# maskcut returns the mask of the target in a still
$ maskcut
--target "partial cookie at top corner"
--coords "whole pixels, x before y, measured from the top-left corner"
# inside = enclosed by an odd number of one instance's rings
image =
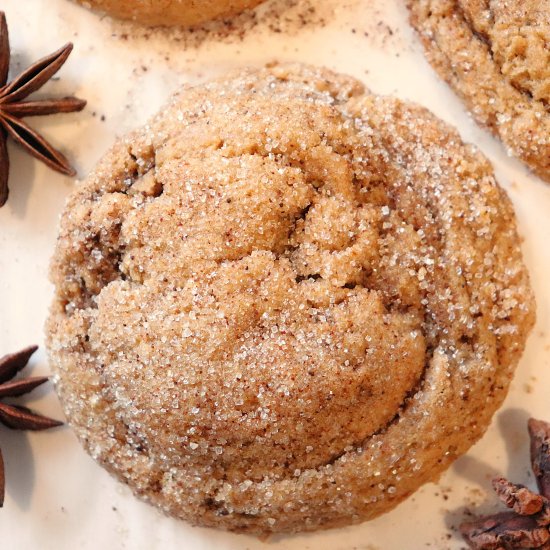
[[[153,26],[181,26],[186,27],[200,24],[213,19],[232,16],[246,9],[254,7],[264,0],[74,0],[86,7],[102,12],[117,18],[131,20],[144,25]]]
[[[487,127],[502,140],[509,152],[522,160],[541,178],[550,181],[550,3],[544,0],[509,0],[502,2],[490,0],[409,0],[410,20],[422,40],[428,60],[465,103],[478,123]]]

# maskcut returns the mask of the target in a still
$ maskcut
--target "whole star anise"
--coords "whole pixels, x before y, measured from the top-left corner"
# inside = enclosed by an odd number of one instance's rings
[[[528,423],[530,439],[530,450],[532,469],[535,476],[540,494],[535,493],[522,485],[512,483],[501,477],[493,479],[493,487],[499,498],[511,511],[478,518],[474,521],[463,523],[459,529],[471,548],[480,550],[550,549],[550,424],[531,418]]]
[[[33,353],[37,350],[37,346],[31,346],[13,354],[6,355],[0,359],[0,399],[7,397],[17,397],[31,391],[47,381],[49,377],[38,377],[22,378],[10,381],[21,370],[25,367]],[[43,430],[62,425],[62,422],[34,413],[26,407],[0,402],[0,422],[9,428],[17,430]],[[0,507],[3,506],[5,490],[5,475],[2,454],[0,448]]]
[[[54,170],[64,174],[74,176],[75,172],[68,160],[39,134],[21,120],[22,117],[47,115],[68,112],[81,111],[87,102],[74,97],[28,101],[24,101],[28,96],[42,87],[64,64],[72,50],[73,46],[70,42],[59,50],[35,63],[7,85],[10,57],[10,48],[8,31],[5,14],[0,11],[0,207],[6,203],[8,195],[9,158],[7,148],[7,137],[10,136],[30,154]]]

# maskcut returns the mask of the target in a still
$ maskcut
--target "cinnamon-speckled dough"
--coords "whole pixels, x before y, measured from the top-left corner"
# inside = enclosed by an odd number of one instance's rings
[[[75,0],[86,7],[95,9],[121,19],[130,19],[145,25],[156,26],[192,26],[212,19],[234,15],[248,8],[254,7],[264,0]]]
[[[503,141],[510,153],[520,158],[541,178],[550,181],[550,2],[546,0],[408,0],[412,23],[419,33],[429,61],[464,101],[477,121],[488,128]]]
[[[56,292],[47,329],[50,359],[67,418],[90,454],[144,499],[177,516],[197,524],[259,534],[318,529],[359,522],[389,510],[424,483],[432,480],[481,436],[504,397],[534,318],[534,303],[522,259],[511,202],[495,181],[490,164],[473,146],[463,144],[455,131],[421,107],[369,93],[354,79],[309,66],[286,65],[239,73],[182,91],[147,125],[119,141],[71,196],[65,210],[51,272]]]

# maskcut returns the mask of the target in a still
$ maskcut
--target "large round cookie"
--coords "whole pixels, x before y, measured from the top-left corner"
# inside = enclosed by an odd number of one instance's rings
[[[149,124],[118,142],[68,200],[50,275],[57,289],[47,329],[49,352],[66,416],[89,453],[143,498],[171,514],[197,524],[257,533],[310,530],[359,522],[388,511],[424,483],[434,479],[482,435],[505,395],[534,317],[534,303],[522,259],[511,202],[495,181],[490,164],[474,147],[463,144],[455,131],[421,107],[368,93],[358,81],[318,68],[295,65],[246,71],[182,91]]]
[[[192,26],[212,19],[234,15],[248,8],[254,7],[264,0],[75,0],[85,6],[98,10],[118,18],[132,20],[149,26]]]
[[[517,156],[542,178],[550,182],[550,2],[545,0],[408,0],[412,23],[422,39],[428,59],[441,76],[445,79],[464,101],[478,122],[486,126],[503,141],[510,153]]]

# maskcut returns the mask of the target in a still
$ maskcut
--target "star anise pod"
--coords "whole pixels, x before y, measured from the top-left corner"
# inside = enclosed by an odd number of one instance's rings
[[[20,119],[29,116],[38,116],[77,111],[84,109],[86,101],[73,97],[28,101],[24,101],[28,96],[42,87],[64,64],[72,50],[73,46],[70,42],[54,53],[36,62],[7,85],[10,57],[10,48],[8,31],[5,14],[0,11],[0,207],[4,205],[8,197],[9,159],[7,149],[7,139],[9,135],[30,154],[54,170],[73,177],[76,173],[67,159],[41,136]]]
[[[530,439],[530,451],[532,468],[535,476],[540,494],[535,493],[522,485],[512,483],[500,476],[493,480],[493,487],[499,498],[511,511],[478,518],[474,521],[465,523],[460,526],[460,531],[471,548],[480,550],[550,549],[550,424],[531,418],[528,423]]]
[[[23,406],[3,403],[1,399],[7,397],[17,397],[27,393],[46,382],[49,377],[39,377],[21,378],[11,381],[19,371],[25,367],[31,356],[39,347],[31,346],[13,354],[9,354],[0,358],[0,422],[9,428],[16,430],[43,430],[62,425],[62,422],[35,413]],[[2,454],[0,449],[0,507],[3,506],[5,487],[5,478]]]

